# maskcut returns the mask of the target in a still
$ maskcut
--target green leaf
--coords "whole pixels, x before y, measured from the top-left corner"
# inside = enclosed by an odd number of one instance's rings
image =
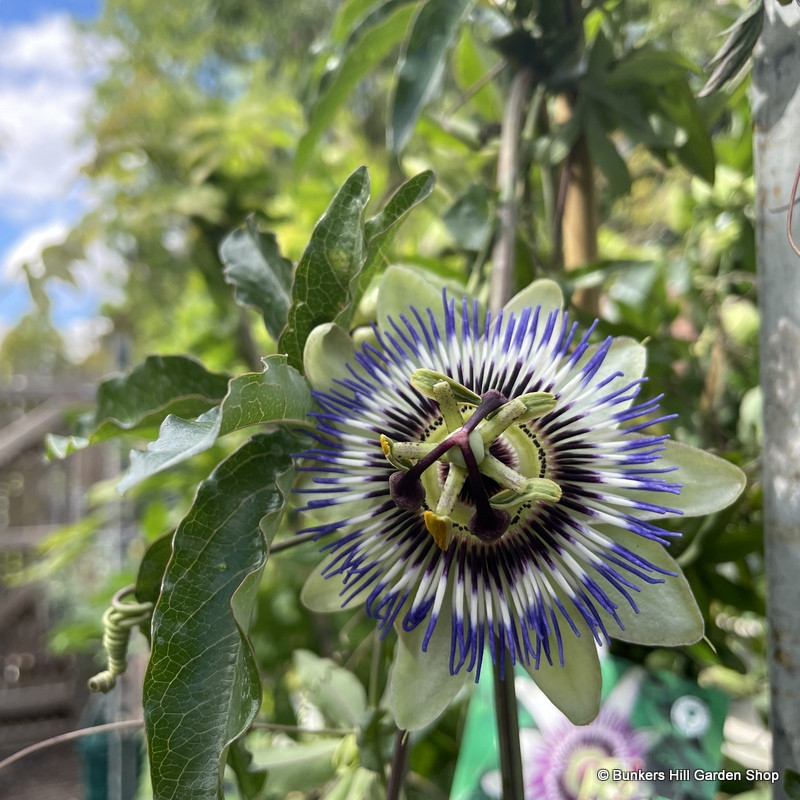
[[[98,388],[95,428],[90,440],[95,443],[124,432],[152,426],[162,419],[166,413],[189,415],[199,414],[220,401],[227,391],[229,376],[208,372],[197,360],[184,356],[150,356],[128,374],[105,381]]]
[[[137,575],[135,586],[135,595],[138,602],[151,602],[156,603],[159,597],[163,578],[172,550],[172,539],[175,532],[171,532],[160,537],[150,544],[142,558]]]
[[[414,10],[413,6],[402,6],[366,31],[344,57],[341,64],[327,84],[323,93],[317,100],[310,114],[308,129],[299,141],[296,153],[296,167],[301,171],[305,168],[316,144],[324,132],[331,124],[337,111],[351,95],[360,80],[369,75],[394,47],[401,41]]]
[[[130,467],[119,484],[119,491],[124,492],[151,475],[173,466],[211,447],[218,438],[236,430],[253,425],[291,420],[303,424],[312,404],[310,390],[307,383],[297,371],[287,365],[285,356],[271,356],[264,359],[265,369],[263,373],[247,373],[230,380],[228,391],[221,404],[194,420],[169,415],[160,426],[158,440],[149,444],[146,451],[132,451]]]
[[[625,161],[619,154],[614,144],[608,137],[598,116],[592,113],[590,106],[584,129],[587,144],[591,158],[607,179],[612,196],[627,194],[631,187],[631,178]]]
[[[368,14],[374,4],[374,0],[343,0],[339,5],[328,34],[332,42],[343,43],[351,31],[364,16]]]
[[[267,770],[254,766],[252,753],[247,749],[242,736],[233,741],[228,751],[227,763],[235,775],[240,795],[245,800],[256,800],[261,797],[267,776]]]
[[[497,85],[493,81],[485,82],[487,74],[496,67],[497,54],[493,52],[491,60],[481,50],[468,26],[462,26],[454,51],[453,60],[453,75],[463,93],[474,92],[469,100],[470,107],[475,109],[484,119],[493,121],[502,118],[502,98]],[[482,81],[484,85],[477,92],[473,91]]]
[[[790,800],[800,800],[800,772],[789,768],[787,768],[784,775],[784,781],[783,785],[785,793]]]
[[[283,800],[292,792],[307,792],[317,789],[335,776],[334,756],[340,743],[340,739],[330,739],[326,738],[300,744],[281,745],[264,748],[260,748],[256,756],[259,765],[267,769],[268,775],[266,796],[270,799]]]
[[[697,66],[676,53],[647,47],[628,52],[622,59],[615,64],[604,79],[604,85],[617,90],[642,85],[659,86],[679,80],[685,80],[687,72],[697,71]]]
[[[426,170],[413,177],[400,186],[390,199],[382,211],[367,220],[364,226],[364,232],[366,243],[366,257],[360,272],[351,280],[351,299],[349,304],[338,316],[336,322],[346,327],[351,320],[357,306],[382,263],[388,262],[386,252],[400,224],[413,207],[417,205],[430,195],[436,182],[432,171]]]
[[[296,650],[292,656],[301,686],[308,695],[310,700],[322,713],[325,719],[335,726],[356,727],[367,707],[366,693],[360,681],[349,671],[339,666],[332,659],[322,658],[307,650]]]
[[[454,44],[459,24],[474,0],[428,0],[419,4],[398,65],[397,81],[391,104],[389,126],[387,131],[388,147],[397,154],[405,147],[423,107],[430,99],[441,77],[447,52]]]
[[[367,169],[362,166],[352,173],[337,193],[323,216],[315,227],[308,245],[297,267],[288,322],[280,338],[278,345],[280,351],[287,353],[289,365],[302,369],[302,358],[305,342],[312,329],[320,324],[332,321],[351,301],[351,282],[361,268],[365,253],[365,240],[362,225],[362,215],[369,198],[370,183]]]
[[[483,184],[473,184],[443,213],[442,220],[458,248],[474,251],[479,251],[483,246],[492,229],[493,215],[493,193]]]
[[[255,218],[251,215],[247,220],[245,226],[230,233],[223,241],[220,247],[220,257],[223,263],[225,280],[234,286],[236,299],[242,305],[255,308],[262,313],[267,331],[276,340],[286,323],[291,300],[292,262],[281,256],[274,234],[260,233],[257,228]]]
[[[655,95],[658,105],[666,118],[685,130],[688,136],[686,143],[676,150],[677,157],[689,170],[713,185],[715,172],[715,156],[711,137],[688,85],[684,79],[659,88]]]
[[[254,437],[215,469],[211,476],[201,484],[192,507],[176,530],[172,556],[164,576],[163,590],[153,616],[153,649],[145,677],[143,701],[154,800],[216,800],[221,797],[220,771],[227,746],[251,723],[260,705],[261,688],[253,656],[243,630],[247,625],[254,587],[267,558],[267,539],[271,539],[284,508],[284,495],[293,476],[290,453],[296,446],[296,440],[284,431]]]
[[[749,6],[731,27],[727,29],[728,36],[721,48],[709,62],[709,66],[716,65],[713,71],[697,96],[702,98],[718,90],[737,75],[747,61],[761,34],[763,27],[765,11],[763,0],[758,0]]]

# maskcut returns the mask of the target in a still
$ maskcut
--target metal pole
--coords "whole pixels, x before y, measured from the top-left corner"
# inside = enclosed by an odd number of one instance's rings
[[[768,651],[771,691],[771,720],[774,766],[780,772],[800,766],[800,560],[800,260],[791,249],[786,233],[786,210],[775,211],[789,202],[790,191],[800,159],[800,9],[793,5],[781,8],[775,0],[766,0],[765,26],[756,53],[753,74],[754,153],[756,178],[757,243],[761,324],[761,380],[764,408],[763,480],[764,488],[764,531],[769,633]],[[781,781],[772,788],[775,800],[786,800]]]

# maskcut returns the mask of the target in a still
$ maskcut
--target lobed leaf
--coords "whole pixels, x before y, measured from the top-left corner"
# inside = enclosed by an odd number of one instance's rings
[[[97,395],[97,410],[95,416],[95,428],[90,438],[91,444],[112,437],[124,432],[152,426],[163,418],[165,413],[189,415],[199,414],[220,401],[227,391],[229,376],[208,371],[195,359],[184,356],[162,356],[152,355],[125,375],[110,379],[100,384]]]
[[[211,476],[200,485],[194,504],[175,532],[172,557],[167,565],[161,596],[152,616],[152,652],[145,678],[143,700],[154,800],[217,800],[221,798],[220,777],[222,761],[231,742],[242,733],[256,715],[262,693],[255,663],[245,632],[257,580],[267,558],[267,541],[274,533],[285,505],[284,495],[293,476],[290,452],[296,447],[296,440],[284,431],[254,437],[215,469]]]
[[[254,308],[261,312],[268,333],[276,340],[286,323],[291,300],[292,263],[281,255],[275,236],[271,233],[258,232],[255,219],[251,214],[243,227],[235,230],[222,241],[219,252],[224,268],[224,279],[234,286],[236,300],[242,305]]]
[[[425,170],[402,184],[379,213],[367,220],[364,225],[364,233],[366,244],[366,255],[364,263],[360,270],[351,281],[351,298],[347,307],[338,315],[336,322],[344,327],[348,325],[359,302],[383,262],[387,261],[385,253],[396,233],[399,225],[413,207],[417,205],[430,195],[436,182],[432,171]]]
[[[265,368],[263,373],[247,373],[230,380],[228,391],[221,404],[191,421],[174,415],[167,416],[160,428],[158,439],[150,443],[145,451],[132,451],[130,466],[120,482],[118,491],[125,492],[146,478],[210,448],[218,438],[236,430],[253,425],[291,420],[303,424],[312,404],[309,386],[301,375],[286,363],[286,357],[278,355],[264,359]]]
[[[339,190],[315,228],[297,267],[287,325],[279,338],[278,349],[287,354],[289,364],[298,369],[302,369],[302,358],[305,342],[312,329],[320,324],[331,321],[346,307],[351,299],[351,281],[358,274],[364,260],[365,242],[362,226],[362,214],[369,198],[370,185],[367,169],[362,166],[352,173]]]

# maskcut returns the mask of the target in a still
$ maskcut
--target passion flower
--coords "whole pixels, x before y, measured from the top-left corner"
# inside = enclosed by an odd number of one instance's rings
[[[687,645],[703,636],[703,620],[684,576],[665,548],[673,535],[651,521],[672,516],[704,514],[730,504],[744,487],[741,471],[721,459],[672,441],[660,430],[659,397],[642,400],[644,348],[628,338],[592,343],[593,325],[583,335],[562,306],[560,290],[552,281],[536,281],[495,316],[481,311],[477,302],[435,294],[411,272],[396,267],[388,272],[381,289],[375,341],[357,350],[343,330],[329,324],[313,332],[306,349],[307,374],[317,389],[316,444],[302,455],[312,480],[305,510],[327,557],[320,574],[311,577],[302,594],[308,606],[322,611],[362,604],[384,634],[394,627],[400,636],[388,696],[400,728],[419,728],[440,713],[470,674],[479,679],[485,650],[501,670],[521,662],[552,701],[574,722],[589,722],[599,709],[600,681],[597,648],[616,638],[646,644]]]

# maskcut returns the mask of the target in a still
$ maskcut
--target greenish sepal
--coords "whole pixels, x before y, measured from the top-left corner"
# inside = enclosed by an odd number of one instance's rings
[[[440,330],[444,331],[445,327],[441,282],[437,285],[431,282],[424,273],[406,266],[389,265],[380,281],[377,300],[377,325],[382,332],[392,331],[390,319],[397,325],[402,325],[401,317],[410,315],[409,308],[414,307],[424,318],[427,310],[431,311]]]
[[[335,323],[326,323],[313,328],[305,342],[303,357],[305,376],[315,390],[326,391],[333,385],[334,375],[343,377],[349,374],[347,364],[356,365],[355,348],[353,341],[346,331]]]
[[[537,669],[531,663],[526,669],[536,683],[549,699],[574,725],[586,725],[599,714],[602,682],[597,646],[587,625],[576,613],[572,618],[581,635],[577,637],[564,620],[560,620],[564,667],[560,665],[555,636],[551,636],[550,643],[552,664],[548,663],[543,653]],[[561,601],[568,607],[571,603],[559,592]]]
[[[610,586],[605,589],[611,600],[617,604],[616,612],[625,630],[620,630],[616,622],[605,612],[601,610],[606,620],[606,626],[613,637],[624,641],[651,646],[679,646],[693,644],[702,638],[704,633],[704,621],[692,591],[678,564],[662,545],[628,531],[598,527],[602,532],[643,559],[663,570],[675,575],[662,575],[664,582],[653,584],[642,583],[640,591],[630,593],[640,612],[635,612],[625,598]]]
[[[746,478],[743,472],[735,465],[719,457],[683,443],[668,440],[663,443],[664,452],[654,466],[660,469],[678,467],[662,476],[668,481],[683,485],[680,494],[620,489],[619,493],[635,500],[675,509],[675,513],[661,514],[651,511],[634,509],[629,512],[640,519],[649,519],[667,516],[702,516],[721,510],[734,502],[745,488]]]
[[[471,676],[464,668],[456,675],[450,675],[450,640],[451,608],[450,599],[446,597],[439,614],[439,620],[424,653],[421,648],[427,626],[423,623],[409,633],[396,624],[397,642],[394,660],[390,673],[387,694],[388,705],[398,727],[402,730],[418,730],[430,724],[444,711]]]
[[[322,572],[329,562],[325,561],[321,567],[317,567],[308,577],[301,591],[300,597],[301,601],[309,610],[320,613],[329,613],[342,610],[343,605],[346,594],[343,576],[338,574],[327,578],[323,576]],[[363,604],[366,598],[366,593],[358,593],[348,604],[347,608],[352,610]]]
[[[536,280],[529,284],[507,302],[503,309],[504,316],[511,312],[518,316],[525,307],[533,308],[541,306],[540,318],[543,322],[553,310],[561,310],[563,306],[563,294],[558,284],[547,278]]]

